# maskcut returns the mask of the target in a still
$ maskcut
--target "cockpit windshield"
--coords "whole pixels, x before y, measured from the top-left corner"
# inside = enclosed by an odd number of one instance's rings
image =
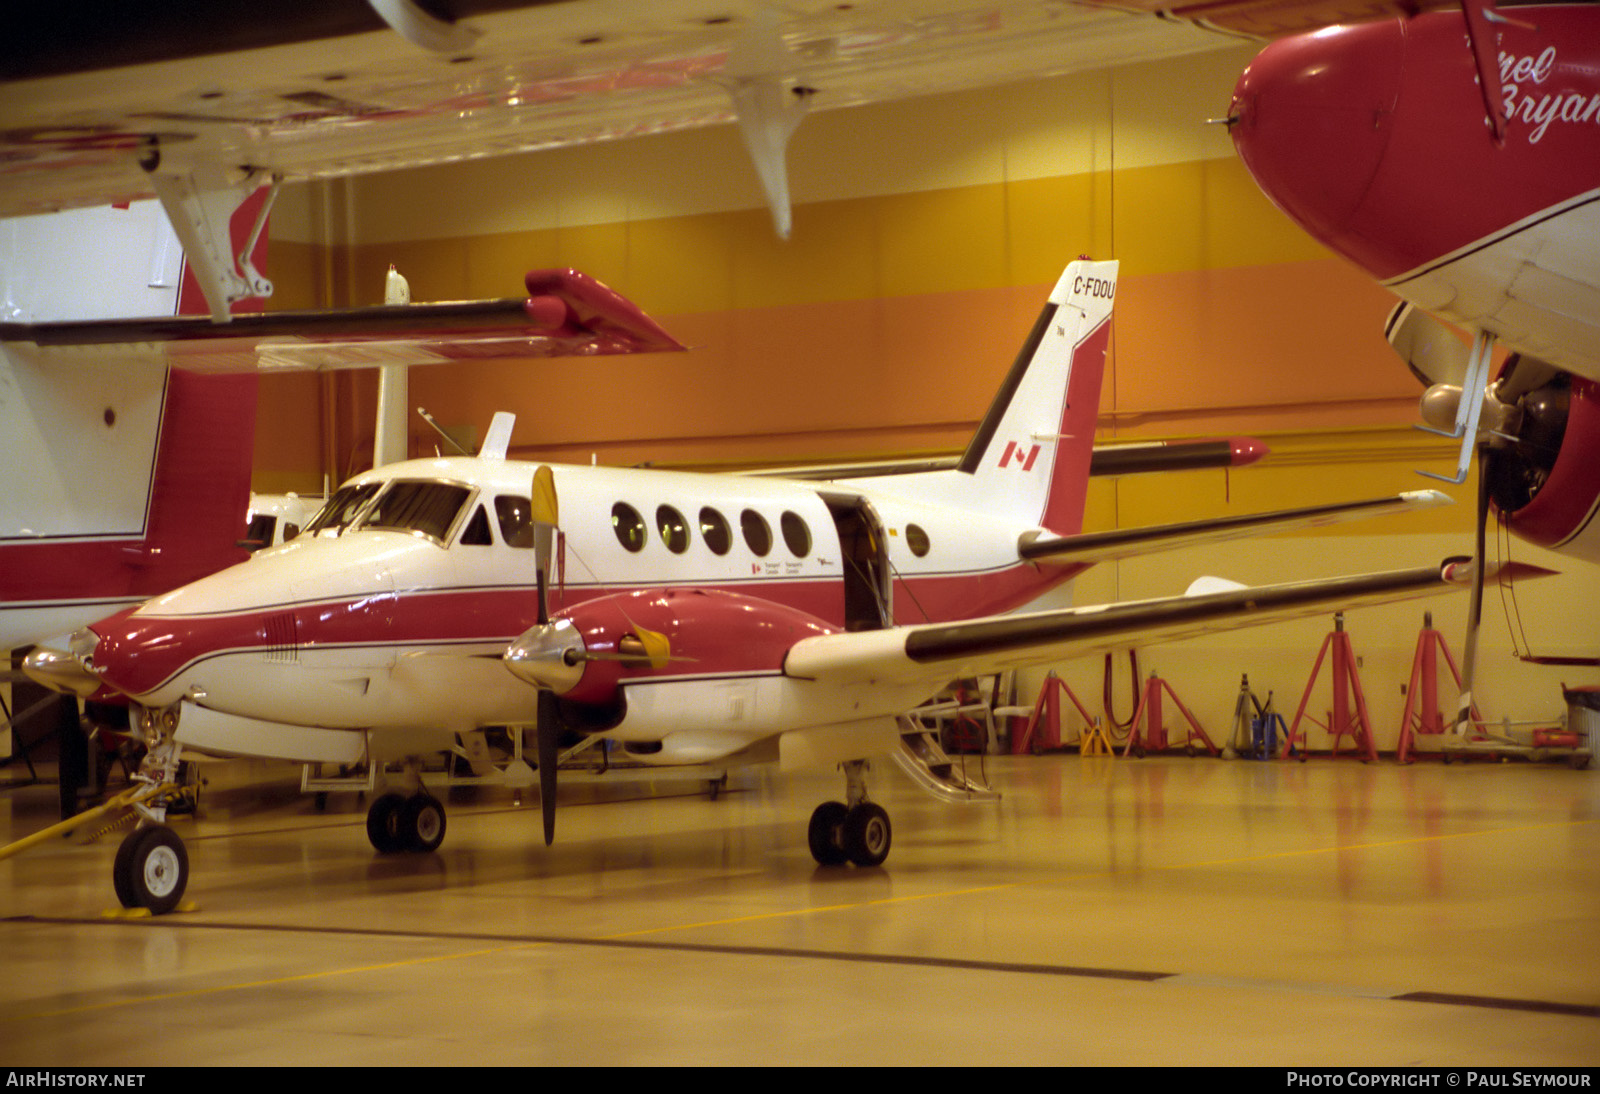
[[[328,530],[338,533],[347,528],[365,504],[370,500],[380,487],[382,483],[370,483],[357,486],[347,486],[339,489],[317,513],[305,528],[305,532],[312,535]]]
[[[471,493],[467,487],[444,482],[399,480],[391,483],[366,512],[358,526],[363,529],[377,528],[418,533],[442,544]]]

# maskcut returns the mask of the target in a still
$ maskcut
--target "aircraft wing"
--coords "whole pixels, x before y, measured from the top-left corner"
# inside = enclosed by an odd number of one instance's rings
[[[936,682],[1109,652],[1129,645],[1176,641],[1218,631],[1294,619],[1359,606],[1402,601],[1469,587],[1471,563],[1456,558],[1439,566],[1257,587],[1231,585],[1216,592],[1216,579],[1201,579],[1183,596],[977,619],[958,623],[903,626],[877,631],[840,633],[804,638],[792,647],[783,667],[786,676],[829,683],[909,684],[920,681]],[[1501,567],[1496,576],[1522,578],[1548,575],[1550,571],[1522,564]]]
[[[1317,527],[1340,522],[1451,504],[1453,499],[1437,490],[1420,490],[1376,499],[1132,529],[1122,529],[1060,537],[1040,537],[1019,543],[1019,556],[1031,562],[1058,564],[1105,561],[1165,550],[1242,538],[1273,532]]]
[[[1089,474],[1094,477],[1242,466],[1256,462],[1268,453],[1267,446],[1253,438],[1231,437],[1209,439],[1122,443],[1098,445],[1092,451]],[[961,463],[961,453],[896,460],[880,460],[854,464],[831,464],[782,468],[765,468],[741,473],[750,476],[830,482],[849,479],[874,478],[954,469]]]
[[[804,90],[809,112],[1228,47],[1228,39],[1179,23],[1106,8],[1010,1],[992,9],[957,0],[782,6],[759,0],[729,0],[703,12],[675,6],[492,0],[432,0],[420,6],[333,0],[284,6],[245,4],[178,6],[146,0],[90,5],[13,4],[0,55],[0,217],[152,196],[156,175],[201,164],[223,169],[247,166],[293,179],[322,178],[631,137],[732,121],[737,109],[729,89],[741,80]],[[413,18],[388,20],[402,6]]]
[[[525,298],[237,315],[227,324],[215,324],[206,316],[0,325],[0,341],[11,343],[12,352],[49,361],[155,360],[192,372],[301,371],[437,363],[464,359],[603,355],[684,350],[683,346],[632,303],[598,281],[573,269],[531,271],[525,279],[529,295]]]

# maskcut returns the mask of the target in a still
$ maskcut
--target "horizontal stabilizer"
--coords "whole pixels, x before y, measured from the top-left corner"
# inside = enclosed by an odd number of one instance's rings
[[[192,372],[308,371],[438,363],[468,359],[608,355],[682,350],[682,346],[631,302],[587,275],[569,269],[533,271],[527,275],[528,297],[503,300],[401,305],[239,315],[223,325],[201,316],[0,325],[0,340],[12,344],[12,351],[46,361],[154,360]]]
[[[833,634],[802,639],[790,651],[783,670],[789,677],[828,682],[871,681],[881,684],[933,682],[1106,653],[1136,643],[1143,645],[1181,640],[1215,632],[1317,615],[1325,612],[1423,597],[1469,587],[1470,577],[1457,559],[1439,566],[1257,587],[1237,587],[1209,593],[972,620],[960,623],[910,626],[877,631]],[[1525,579],[1551,573],[1538,567],[1516,564],[1499,568],[1497,577]]]
[[[1026,561],[1057,564],[1098,562],[1282,531],[1318,527],[1340,522],[1451,504],[1453,500],[1438,490],[1420,490],[1377,499],[1133,529],[1126,529],[1059,537],[1041,536],[1023,541],[1018,548],[1020,557]]]

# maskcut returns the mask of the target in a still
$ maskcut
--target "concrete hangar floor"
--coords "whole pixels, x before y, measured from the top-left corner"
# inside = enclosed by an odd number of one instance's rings
[[[451,802],[446,842],[436,855],[379,857],[368,844],[356,795],[334,795],[321,813],[290,778],[207,787],[200,817],[175,821],[189,848],[194,911],[146,920],[106,919],[115,837],[87,845],[60,839],[0,865],[0,1064],[16,1066],[551,1064],[923,1064],[1600,1065],[1600,774],[1524,763],[1261,762],[1165,757],[1128,760],[1070,755],[987,760],[1000,804],[956,808],[927,799],[883,763],[872,788],[895,820],[894,847],[884,868],[817,868],[804,843],[809,811],[841,790],[841,778],[738,770],[716,801],[696,781],[617,774],[563,784],[556,845],[543,847],[536,793],[519,804],[502,788]],[[5,840],[53,820],[54,786],[0,792]]]

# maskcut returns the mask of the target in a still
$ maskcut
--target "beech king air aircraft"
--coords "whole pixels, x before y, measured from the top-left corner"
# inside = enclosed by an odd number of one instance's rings
[[[906,753],[908,714],[952,679],[1147,642],[1442,591],[1464,577],[1459,564],[1256,588],[1209,580],[1171,598],[1006,616],[1102,558],[1442,503],[1432,490],[1361,503],[1112,533],[1080,533],[1117,265],[1082,261],[1067,267],[959,466],[950,470],[817,482],[514,462],[504,457],[511,423],[498,419],[480,456],[393,463],[346,482],[303,536],[228,570],[77,631],[67,649],[36,651],[29,671],[59,687],[126,696],[150,745],[142,777],[155,789],[168,783],[180,749],[351,762],[416,757],[488,726],[533,727],[547,842],[553,837],[558,749],[573,736],[605,736],[647,764],[762,762],[843,767],[846,801],[822,804],[809,822],[809,847],[819,863],[881,864],[891,847],[889,816],[866,797],[866,758]],[[163,798],[154,790],[143,811],[155,825],[132,832],[117,857],[116,886],[124,903],[168,911],[182,894],[187,867],[181,843],[161,822]],[[409,793],[385,793],[370,805],[367,834],[379,852],[435,850],[445,834],[444,807],[424,790],[410,765]]]

